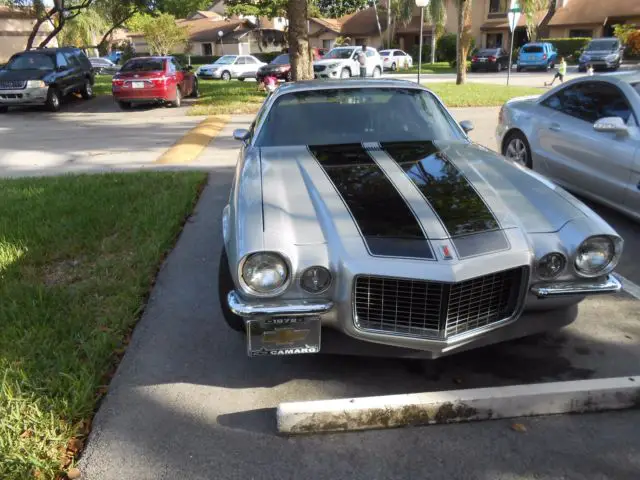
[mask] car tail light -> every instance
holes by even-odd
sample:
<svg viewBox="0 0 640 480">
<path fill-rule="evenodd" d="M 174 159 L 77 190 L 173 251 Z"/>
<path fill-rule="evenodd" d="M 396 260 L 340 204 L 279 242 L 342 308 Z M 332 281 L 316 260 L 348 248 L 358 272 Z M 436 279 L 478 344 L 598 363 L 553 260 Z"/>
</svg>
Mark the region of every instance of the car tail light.
<svg viewBox="0 0 640 480">
<path fill-rule="evenodd" d="M 472 62 L 476 62 L 478 61 L 478 57 L 477 56 L 473 56 L 472 58 Z"/>
<path fill-rule="evenodd" d="M 152 78 L 151 81 L 152 82 L 154 86 L 158 86 L 161 87 L 165 86 L 167 79 L 167 77 L 159 77 L 155 78 Z"/>
<path fill-rule="evenodd" d="M 488 59 L 490 62 L 494 62 L 496 61 L 496 57 L 494 56 L 489 56 Z"/>
<path fill-rule="evenodd" d="M 113 78 L 112 81 L 112 85 L 117 86 L 122 86 L 124 84 L 124 80 L 115 78 Z"/>
</svg>

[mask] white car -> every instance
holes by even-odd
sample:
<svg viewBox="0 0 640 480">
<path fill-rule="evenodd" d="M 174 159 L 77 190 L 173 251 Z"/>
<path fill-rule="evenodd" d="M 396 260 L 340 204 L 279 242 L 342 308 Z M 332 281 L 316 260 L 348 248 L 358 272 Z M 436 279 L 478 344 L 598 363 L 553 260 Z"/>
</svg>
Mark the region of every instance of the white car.
<svg viewBox="0 0 640 480">
<path fill-rule="evenodd" d="M 358 54 L 362 49 L 360 46 L 347 46 L 333 48 L 319 60 L 315 61 L 313 65 L 315 78 L 347 78 L 360 75 L 360 65 L 357 58 Z M 382 59 L 375 48 L 367 47 L 365 52 L 366 54 L 366 62 L 367 76 L 376 78 L 381 76 L 383 69 Z"/>
<path fill-rule="evenodd" d="M 236 78 L 241 81 L 247 78 L 256 78 L 256 74 L 259 68 L 267 64 L 250 55 L 224 55 L 217 60 L 212 64 L 203 65 L 197 69 L 196 74 L 199 78 L 204 78 L 221 79 L 227 81 L 232 78 Z"/>
<path fill-rule="evenodd" d="M 395 71 L 399 68 L 408 68 L 412 67 L 413 61 L 412 56 L 403 51 L 396 49 L 391 49 L 387 50 L 383 50 L 379 52 L 380 56 L 382 57 L 384 69 Z"/>
</svg>

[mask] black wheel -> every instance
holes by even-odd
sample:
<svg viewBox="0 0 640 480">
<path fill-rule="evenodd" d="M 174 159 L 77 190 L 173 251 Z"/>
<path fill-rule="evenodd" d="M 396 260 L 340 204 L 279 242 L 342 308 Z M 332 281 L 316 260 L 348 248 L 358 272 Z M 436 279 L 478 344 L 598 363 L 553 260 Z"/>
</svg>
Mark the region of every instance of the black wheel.
<svg viewBox="0 0 640 480">
<path fill-rule="evenodd" d="M 130 110 L 131 108 L 131 103 L 127 102 L 119 101 L 118 104 L 121 110 Z"/>
<path fill-rule="evenodd" d="M 502 67 L 501 63 L 498 62 L 496 66 L 496 72 L 501 72 L 502 68 Z"/>
<path fill-rule="evenodd" d="M 47 99 L 45 104 L 47 109 L 52 112 L 57 112 L 60 110 L 61 102 L 61 96 L 59 91 L 55 87 L 51 86 L 48 90 Z"/>
<path fill-rule="evenodd" d="M 243 77 L 239 77 L 238 80 L 241 81 L 245 81 L 245 78 Z"/>
<path fill-rule="evenodd" d="M 179 87 L 176 87 L 175 100 L 170 102 L 169 105 L 174 108 L 178 108 L 181 106 L 182 96 L 181 92 Z"/>
<path fill-rule="evenodd" d="M 219 292 L 219 300 L 224 319 L 228 326 L 233 330 L 240 332 L 245 332 L 245 323 L 243 318 L 233 313 L 230 309 L 227 303 L 227 297 L 228 293 L 235 289 L 228 262 L 228 258 L 225 250 L 223 249 L 220 257 L 218 282 Z"/>
<path fill-rule="evenodd" d="M 347 68 L 343 68 L 340 75 L 340 78 L 350 78 L 351 76 L 351 71 Z"/>
<path fill-rule="evenodd" d="M 192 91 L 190 97 L 193 98 L 199 98 L 199 87 L 198 80 L 196 79 L 194 79 L 194 83 Z"/>
<path fill-rule="evenodd" d="M 393 64 L 392 62 L 391 69 L 391 70 L 395 72 L 396 70 L 397 72 L 397 66 L 395 62 Z"/>
<path fill-rule="evenodd" d="M 526 138 L 520 131 L 515 131 L 508 134 L 503 143 L 502 150 L 502 154 L 508 159 L 524 167 L 531 169 L 532 167 L 532 160 L 530 147 Z"/>
<path fill-rule="evenodd" d="M 80 92 L 83 99 L 88 100 L 92 98 L 93 98 L 93 90 L 91 82 L 89 79 L 86 79 L 84 84 Z"/>
<path fill-rule="evenodd" d="M 221 75 L 221 79 L 225 81 L 229 81 L 231 79 L 231 75 L 229 71 L 223 71 Z"/>
<path fill-rule="evenodd" d="M 8 106 L 0 106 L 0 114 L 3 114 L 8 112 L 9 108 Z"/>
</svg>

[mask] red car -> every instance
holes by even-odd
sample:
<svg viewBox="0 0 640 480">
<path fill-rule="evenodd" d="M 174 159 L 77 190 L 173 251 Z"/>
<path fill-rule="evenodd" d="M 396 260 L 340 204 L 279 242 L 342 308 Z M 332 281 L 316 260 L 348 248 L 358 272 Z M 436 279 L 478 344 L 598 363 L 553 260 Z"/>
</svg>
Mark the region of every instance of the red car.
<svg viewBox="0 0 640 480">
<path fill-rule="evenodd" d="M 190 67 L 182 67 L 174 57 L 136 57 L 126 62 L 112 80 L 112 91 L 114 98 L 122 109 L 129 109 L 133 103 L 160 103 L 167 104 L 173 107 L 179 107 L 183 97 L 199 97 L 197 78 Z"/>
<path fill-rule="evenodd" d="M 287 82 L 292 80 L 290 60 L 289 54 L 285 53 L 278 56 L 274 59 L 270 63 L 259 68 L 256 75 L 257 82 L 262 82 L 267 75 L 274 75 L 277 79 L 287 81 Z M 312 48 L 313 61 L 320 59 L 326 51 L 325 49 Z"/>
</svg>

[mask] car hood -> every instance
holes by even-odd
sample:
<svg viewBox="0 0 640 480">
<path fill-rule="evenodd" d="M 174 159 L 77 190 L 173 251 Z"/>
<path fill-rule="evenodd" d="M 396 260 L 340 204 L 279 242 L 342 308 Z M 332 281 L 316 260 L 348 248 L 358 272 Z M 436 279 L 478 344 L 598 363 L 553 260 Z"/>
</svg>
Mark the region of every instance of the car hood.
<svg viewBox="0 0 640 480">
<path fill-rule="evenodd" d="M 370 252 L 409 251 L 420 250 L 428 242 L 450 239 L 461 255 L 478 255 L 508 248 L 507 236 L 502 233 L 511 230 L 523 235 L 558 231 L 571 220 L 585 216 L 580 202 L 561 189 L 537 174 L 519 167 L 485 148 L 463 141 L 410 142 L 408 143 L 322 146 L 261 147 L 260 151 L 263 189 L 263 214 L 265 239 L 284 236 L 296 245 L 327 243 L 336 238 L 346 249 L 349 242 L 366 243 Z"/>
<path fill-rule="evenodd" d="M 322 59 L 313 62 L 314 65 L 327 65 L 335 63 L 345 63 L 349 61 L 349 59 Z"/>
<path fill-rule="evenodd" d="M 0 70 L 0 80 L 7 81 L 16 81 L 37 80 L 41 80 L 46 76 L 51 73 L 51 71 L 45 70 L 39 70 L 35 69 L 33 70 L 20 70 L 16 71 L 8 70 Z"/>
</svg>

